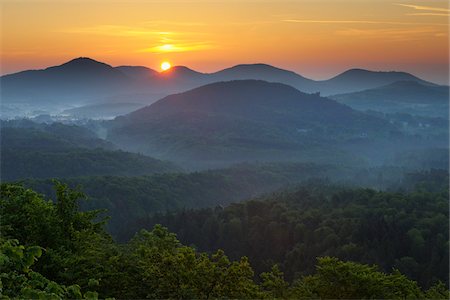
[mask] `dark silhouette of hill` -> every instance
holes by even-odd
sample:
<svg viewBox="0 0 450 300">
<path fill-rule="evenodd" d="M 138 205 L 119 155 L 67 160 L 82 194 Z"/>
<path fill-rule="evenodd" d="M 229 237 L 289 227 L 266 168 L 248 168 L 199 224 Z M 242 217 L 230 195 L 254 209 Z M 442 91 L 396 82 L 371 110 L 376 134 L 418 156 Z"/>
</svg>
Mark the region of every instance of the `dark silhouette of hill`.
<svg viewBox="0 0 450 300">
<path fill-rule="evenodd" d="M 142 66 L 119 66 L 114 68 L 118 70 L 127 76 L 131 78 L 140 80 L 145 79 L 149 80 L 150 79 L 151 79 L 159 73 L 155 70 Z"/>
<path fill-rule="evenodd" d="M 183 93 L 168 96 L 151 105 L 123 117 L 117 118 L 111 122 L 108 138 L 126 149 L 146 153 L 156 157 L 178 161 L 194 160 L 201 161 L 223 162 L 253 160 L 284 160 L 289 156 L 298 158 L 307 155 L 318 156 L 331 150 L 330 145 L 363 136 L 375 137 L 392 129 L 386 121 L 354 111 L 349 107 L 315 94 L 306 94 L 284 84 L 253 80 L 242 80 L 209 84 Z M 333 149 L 333 159 L 340 151 Z M 283 152 L 286 156 L 280 156 Z"/>
<path fill-rule="evenodd" d="M 313 87 L 314 85 L 314 81 L 306 78 L 294 72 L 285 70 L 268 65 L 266 64 L 258 63 L 256 64 L 242 64 L 210 74 L 214 81 L 219 81 L 240 80 L 249 79 L 262 80 L 270 82 L 279 82 L 293 86 L 303 91 L 315 91 Z"/>
<path fill-rule="evenodd" d="M 169 77 L 180 79 L 186 79 L 193 80 L 191 79 L 201 78 L 205 76 L 205 74 L 193 70 L 185 66 L 175 66 L 171 68 L 160 73 L 158 74 L 162 77 L 171 76 Z"/>
<path fill-rule="evenodd" d="M 348 105 L 359 110 L 373 110 L 388 113 L 409 113 L 415 115 L 434 117 L 444 117 L 448 118 L 449 92 L 449 86 L 428 85 L 417 81 L 399 81 L 388 85 L 352 93 L 341 94 L 330 96 L 337 101 Z"/>
<path fill-rule="evenodd" d="M 5 101 L 11 100 L 15 101 L 24 102 L 57 101 L 62 102 L 75 99 L 80 97 L 89 98 L 94 98 L 103 95 L 107 95 L 121 92 L 132 84 L 132 80 L 120 71 L 108 65 L 88 58 L 81 57 L 58 66 L 40 70 L 25 71 L 13 74 L 7 75 L 1 77 L 2 95 Z"/>
<path fill-rule="evenodd" d="M 178 93 L 210 83 L 223 81 L 251 79 L 283 83 L 305 92 L 311 93 L 320 92 L 325 95 L 353 92 L 374 88 L 400 81 L 414 81 L 429 85 L 433 85 L 410 74 L 402 72 L 378 72 L 356 69 L 350 70 L 328 80 L 316 81 L 304 77 L 296 73 L 260 63 L 252 64 L 242 64 L 213 73 L 201 73 L 184 66 L 176 66 L 164 72 L 160 72 L 141 66 L 124 66 L 114 67 L 83 56 L 58 66 L 51 67 L 41 70 L 32 70 L 1 76 L 1 93 L 3 109 L 14 115 L 16 111 L 23 111 L 22 115 L 29 114 L 36 110 L 44 109 L 47 113 L 55 114 L 67 108 L 67 105 L 76 106 L 81 106 L 108 102 L 112 98 L 115 102 L 124 103 L 128 102 L 150 104 L 169 94 Z M 24 107 L 11 107 L 19 103 Z"/>
<path fill-rule="evenodd" d="M 422 83 L 422 84 L 433 85 L 433 84 L 425 81 L 411 74 L 403 72 L 396 72 L 392 71 L 388 72 L 380 71 L 372 71 L 361 69 L 351 69 L 340 74 L 330 79 L 319 82 L 318 85 L 321 92 L 328 95 L 332 94 L 345 93 L 364 90 L 382 86 L 401 81 L 412 81 Z"/>
</svg>

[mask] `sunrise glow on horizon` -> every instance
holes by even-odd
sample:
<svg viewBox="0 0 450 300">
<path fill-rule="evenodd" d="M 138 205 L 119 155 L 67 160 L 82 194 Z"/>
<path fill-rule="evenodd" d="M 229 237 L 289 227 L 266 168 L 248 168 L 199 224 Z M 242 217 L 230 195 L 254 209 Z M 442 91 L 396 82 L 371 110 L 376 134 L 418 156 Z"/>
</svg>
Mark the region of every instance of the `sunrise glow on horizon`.
<svg viewBox="0 0 450 300">
<path fill-rule="evenodd" d="M 140 65 L 163 70 L 161 62 L 171 61 L 201 72 L 212 72 L 241 63 L 265 63 L 291 70 L 313 79 L 325 79 L 351 68 L 406 71 L 425 79 L 439 83 L 448 83 L 448 24 L 449 10 L 447 1 L 439 0 L 402 1 L 368 0 L 355 1 L 343 0 L 296 0 L 286 1 L 264 0 L 225 1 L 187 0 L 110 2 L 106 0 L 88 1 L 63 0 L 59 2 L 6 0 L 2 2 L 2 30 L 1 73 L 5 74 L 30 69 L 37 69 L 60 64 L 77 57 L 84 56 L 115 66 L 124 65 Z"/>
<path fill-rule="evenodd" d="M 171 64 L 169 62 L 165 61 L 166 62 L 162 62 L 161 65 L 161 70 L 165 71 L 170 69 L 171 68 Z"/>
</svg>

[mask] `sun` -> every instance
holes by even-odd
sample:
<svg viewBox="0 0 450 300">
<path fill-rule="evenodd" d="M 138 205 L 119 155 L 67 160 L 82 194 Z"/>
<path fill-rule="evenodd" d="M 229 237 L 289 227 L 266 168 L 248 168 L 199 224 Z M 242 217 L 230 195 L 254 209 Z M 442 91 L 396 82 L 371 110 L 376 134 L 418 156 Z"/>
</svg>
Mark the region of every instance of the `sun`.
<svg viewBox="0 0 450 300">
<path fill-rule="evenodd" d="M 171 68 L 171 64 L 169 62 L 165 61 L 166 62 L 162 62 L 161 64 L 161 68 L 164 72 L 165 71 Z"/>
</svg>

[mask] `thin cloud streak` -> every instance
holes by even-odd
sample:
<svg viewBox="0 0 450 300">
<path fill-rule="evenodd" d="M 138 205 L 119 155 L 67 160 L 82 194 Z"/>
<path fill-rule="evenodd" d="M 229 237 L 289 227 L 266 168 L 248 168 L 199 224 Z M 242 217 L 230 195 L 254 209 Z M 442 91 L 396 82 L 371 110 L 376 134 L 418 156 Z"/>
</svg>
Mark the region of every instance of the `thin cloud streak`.
<svg viewBox="0 0 450 300">
<path fill-rule="evenodd" d="M 407 14 L 405 15 L 412 16 L 440 16 L 449 17 L 450 15 L 450 14 L 446 13 L 448 14 L 442 13 L 409 13 L 411 14 Z"/>
<path fill-rule="evenodd" d="M 165 44 L 159 45 L 152 47 L 138 50 L 135 52 L 146 52 L 159 54 L 162 53 L 171 53 L 188 52 L 206 50 L 211 49 L 216 47 L 214 44 L 206 42 L 199 42 L 197 43 L 193 42 L 191 43 L 183 43 Z"/>
<path fill-rule="evenodd" d="M 395 3 L 395 5 L 410 8 L 416 10 L 422 11 L 426 11 L 427 12 L 419 13 L 413 13 L 407 14 L 405 15 L 416 16 L 442 16 L 449 17 L 450 15 L 450 9 L 446 8 L 433 7 L 427 6 L 414 5 L 406 4 Z"/>
<path fill-rule="evenodd" d="M 428 23 L 406 22 L 383 21 L 358 20 L 321 20 L 301 19 L 284 19 L 286 20 L 281 20 L 282 22 L 297 23 L 307 23 L 330 24 L 365 24 L 388 25 L 431 25 L 448 26 L 448 24 L 444 23 Z"/>
<path fill-rule="evenodd" d="M 173 34 L 173 32 L 153 30 L 146 28 L 138 27 L 134 27 L 115 25 L 101 25 L 97 26 L 88 27 L 80 28 L 70 28 L 66 29 L 58 30 L 58 32 L 70 33 L 81 34 L 92 34 L 112 36 L 127 37 L 135 37 L 153 35 L 168 35 Z"/>
<path fill-rule="evenodd" d="M 111 25 L 98 25 L 98 26 L 75 28 L 69 28 L 58 30 L 57 32 L 69 33 L 82 34 L 92 34 L 109 36 L 128 37 L 156 36 L 163 36 L 186 35 L 186 34 L 193 35 L 200 35 L 204 33 L 200 32 L 191 32 L 185 31 L 181 32 L 168 30 L 158 30 L 153 28 L 133 26 Z M 156 22 L 154 28 L 157 25 Z"/>
<path fill-rule="evenodd" d="M 407 4 L 395 3 L 395 5 L 411 8 L 415 9 L 416 10 L 436 11 L 437 12 L 445 12 L 449 13 L 450 11 L 450 9 L 446 8 L 433 7 L 427 6 L 423 6 Z"/>
<path fill-rule="evenodd" d="M 380 38 L 385 40 L 388 39 L 394 41 L 406 41 L 419 40 L 424 37 L 429 36 L 447 36 L 448 34 L 430 27 L 431 28 L 422 28 L 400 29 L 396 28 L 380 29 L 349 29 L 336 31 L 336 34 L 355 37 L 368 38 L 368 39 L 375 38 L 375 39 Z"/>
</svg>

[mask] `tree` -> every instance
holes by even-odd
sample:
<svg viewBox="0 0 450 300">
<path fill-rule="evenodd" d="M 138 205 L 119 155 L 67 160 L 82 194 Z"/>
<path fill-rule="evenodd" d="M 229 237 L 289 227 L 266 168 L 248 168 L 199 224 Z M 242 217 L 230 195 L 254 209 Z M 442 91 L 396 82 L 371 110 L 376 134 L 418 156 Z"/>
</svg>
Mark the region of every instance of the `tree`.
<svg viewBox="0 0 450 300">
<path fill-rule="evenodd" d="M 0 298 L 39 299 L 97 299 L 98 294 L 95 292 L 87 292 L 83 295 L 80 288 L 77 284 L 66 287 L 48 279 L 32 269 L 33 264 L 41 257 L 43 249 L 38 246 L 27 247 L 20 245 L 18 241 L 13 239 L 1 241 L 0 246 Z"/>
<path fill-rule="evenodd" d="M 415 281 L 410 280 L 405 276 L 396 271 L 391 274 L 386 274 L 378 271 L 377 267 L 351 262 L 342 262 L 336 258 L 328 257 L 318 258 L 318 263 L 315 275 L 306 276 L 294 284 L 291 290 L 291 297 L 298 298 L 344 299 L 419 299 L 423 298 L 423 294 Z"/>
</svg>

